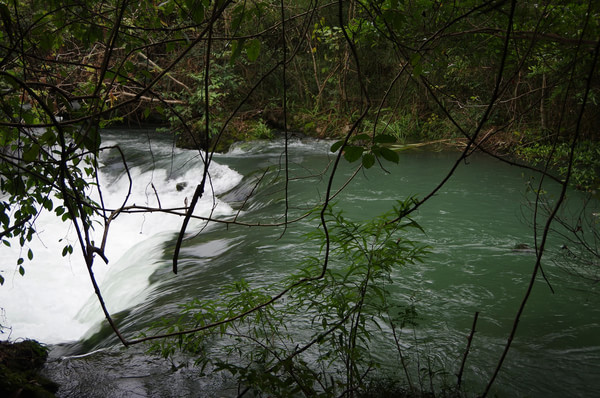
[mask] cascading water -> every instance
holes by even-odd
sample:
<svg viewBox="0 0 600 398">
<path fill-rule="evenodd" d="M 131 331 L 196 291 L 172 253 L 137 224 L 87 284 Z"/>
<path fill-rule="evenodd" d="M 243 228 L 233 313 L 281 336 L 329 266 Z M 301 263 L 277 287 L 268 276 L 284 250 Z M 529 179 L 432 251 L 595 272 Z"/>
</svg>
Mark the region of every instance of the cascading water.
<svg viewBox="0 0 600 398">
<path fill-rule="evenodd" d="M 4 323 L 12 328 L 3 336 L 11 339 L 34 338 L 46 343 L 54 343 L 77 340 L 93 326 L 99 324 L 104 318 L 92 287 L 86 267 L 77 244 L 75 232 L 68 223 L 61 222 L 53 213 L 44 212 L 37 221 L 38 233 L 31 244 L 35 257 L 31 264 L 26 264 L 26 275 L 22 278 L 16 271 L 5 273 L 6 282 L 0 291 L 0 302 L 4 312 Z M 126 133 L 117 131 L 105 133 L 103 147 L 107 148 L 118 144 L 126 154 L 129 171 L 128 176 L 117 150 L 103 150 L 100 160 L 99 178 L 105 208 L 116 209 L 124 205 L 170 208 L 184 207 L 184 198 L 191 198 L 196 186 L 202 178 L 203 164 L 198 152 L 173 149 L 165 139 L 151 132 Z M 111 313 L 119 312 L 143 302 L 148 292 L 150 276 L 161 263 L 165 244 L 180 228 L 180 218 L 162 213 L 149 214 L 120 214 L 110 225 L 106 251 L 109 264 L 105 264 L 97 257 L 93 269 Z M 229 191 L 241 181 L 241 175 L 228 167 L 213 163 L 210 169 L 212 192 L 208 191 L 196 207 L 195 215 L 208 216 L 211 212 L 216 216 L 231 213 L 231 207 L 213 196 Z M 17 242 L 2 251 L 2 263 L 5 267 L 21 255 Z M 62 257 L 62 248 L 69 243 L 74 249 L 72 256 Z M 102 238 L 102 228 L 99 222 L 95 238 L 98 243 Z M 91 190 L 90 197 L 98 202 L 100 196 L 96 190 Z M 129 189 L 129 177 L 132 181 L 131 194 L 125 204 L 124 200 Z M 149 134 L 154 136 L 145 146 L 140 144 Z M 199 222 L 192 221 L 190 231 L 195 230 Z M 159 139 L 160 144 L 153 146 L 151 141 Z"/>
<path fill-rule="evenodd" d="M 414 331 L 407 334 L 404 344 L 415 348 L 434 369 L 446 369 L 451 383 L 463 354 L 475 311 L 481 313 L 462 382 L 475 394 L 480 393 L 498 361 L 529 280 L 535 256 L 527 251 L 513 251 L 520 244 L 534 245 L 531 228 L 526 222 L 528 209 L 522 206 L 527 184 L 522 171 L 484 157 L 473 156 L 415 216 L 426 233 L 415 238 L 433 249 L 423 263 L 397 270 L 390 286 L 396 296 L 415 305 L 420 317 Z M 145 354 L 143 345 L 122 349 L 111 331 L 97 328 L 103 318 L 78 252 L 65 259 L 59 255 L 66 241 L 74 242 L 73 231 L 50 216 L 37 222 L 44 230 L 36 244 L 34 261 L 26 267 L 26 277 L 10 276 L 0 292 L 1 307 L 5 307 L 7 323 L 13 326 L 12 338 L 24 336 L 51 343 L 79 340 L 83 341 L 54 346 L 47 372 L 62 384 L 61 394 L 66 397 L 145 396 L 237 396 L 226 377 L 202 378 L 193 367 L 172 368 L 168 362 Z M 107 246 L 108 266 L 96 258 L 95 267 L 107 304 L 123 331 L 131 338 L 160 317 L 177 315 L 179 305 L 197 297 L 213 297 L 225 283 L 243 278 L 258 287 L 286 278 L 307 257 L 317 253 L 301 236 L 316 226 L 307 220 L 298 221 L 282 235 L 283 228 L 250 228 L 242 226 L 205 225 L 197 220 L 190 226 L 181 251 L 179 275 L 171 273 L 171 255 L 182 218 L 173 214 L 121 214 L 111 227 Z M 596 287 L 563 272 L 559 265 L 547 260 L 543 266 L 554 293 L 540 277 L 528 303 L 516 337 L 492 394 L 499 396 L 592 396 L 600 394 L 600 297 Z M 199 205 L 198 214 L 233 217 L 243 203 L 242 221 L 257 222 L 281 222 L 286 203 L 281 173 L 283 141 L 244 144 L 216 158 L 211 173 L 215 197 L 206 196 Z M 131 132 L 105 133 L 103 146 L 118 142 L 126 154 L 135 186 L 129 204 L 158 207 L 157 193 L 163 208 L 184 206 L 201 177 L 202 165 L 197 152 L 174 149 L 169 139 Z M 456 153 L 403 152 L 399 166 L 384 164 L 390 175 L 375 167 L 360 173 L 336 199 L 348 218 L 365 220 L 391 208 L 395 201 L 414 195 L 424 196 L 440 181 L 456 157 Z M 327 172 L 329 143 L 311 141 L 290 143 L 290 180 L 288 192 L 290 219 L 319 204 L 324 195 Z M 112 209 L 121 206 L 128 182 L 116 151 L 102 155 L 105 205 Z M 334 185 L 340 187 L 353 170 L 344 162 Z M 559 251 L 563 242 L 555 237 L 549 241 L 549 250 Z M 3 266 L 19 253 L 2 251 Z M 389 351 L 376 354 L 384 362 L 390 360 Z M 569 197 L 576 202 L 580 194 L 572 192 Z M 589 211 L 598 214 L 597 202 Z"/>
</svg>

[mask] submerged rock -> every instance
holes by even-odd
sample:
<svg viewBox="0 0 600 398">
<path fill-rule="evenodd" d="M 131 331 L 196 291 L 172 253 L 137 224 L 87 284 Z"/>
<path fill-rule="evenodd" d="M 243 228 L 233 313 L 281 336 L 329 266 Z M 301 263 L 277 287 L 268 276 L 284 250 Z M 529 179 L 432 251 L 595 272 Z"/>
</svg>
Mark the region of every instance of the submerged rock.
<svg viewBox="0 0 600 398">
<path fill-rule="evenodd" d="M 535 249 L 526 244 L 522 243 L 518 244 L 517 244 L 513 247 L 512 252 L 525 253 L 534 253 L 535 251 Z"/>
</svg>

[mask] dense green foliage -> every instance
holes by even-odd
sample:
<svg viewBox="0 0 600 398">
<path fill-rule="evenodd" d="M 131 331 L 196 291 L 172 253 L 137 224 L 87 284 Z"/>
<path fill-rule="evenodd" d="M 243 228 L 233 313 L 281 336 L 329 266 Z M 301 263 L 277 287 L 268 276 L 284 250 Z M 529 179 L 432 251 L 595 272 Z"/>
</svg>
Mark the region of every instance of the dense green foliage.
<svg viewBox="0 0 600 398">
<path fill-rule="evenodd" d="M 558 172 L 562 176 L 566 176 L 570 164 L 573 168 L 571 176 L 573 185 L 578 189 L 590 191 L 597 191 L 600 187 L 600 147 L 597 142 L 591 141 L 583 141 L 577 144 L 573 159 L 570 159 L 570 147 L 568 143 L 562 142 L 558 144 L 553 144 L 536 143 L 516 149 L 520 156 L 532 162 L 541 162 L 546 161 L 550 167 Z"/>
<path fill-rule="evenodd" d="M 320 207 L 315 210 L 322 247 L 298 274 L 271 292 L 257 291 L 242 281 L 234 283 L 218 302 L 200 300 L 185 304 L 183 320 L 160 328 L 178 335 L 176 343 L 163 339 L 158 346 L 168 356 L 177 347 L 200 353 L 213 333 L 230 337 L 225 348 L 233 362 L 200 356 L 199 361 L 240 377 L 240 381 L 268 394 L 352 395 L 365 386 L 367 370 L 376 365 L 368 355 L 367 345 L 382 318 L 388 327 L 396 327 L 389 315 L 390 303 L 385 289 L 398 265 L 418 260 L 423 251 L 397 234 L 413 224 L 406 218 L 428 199 L 407 201 L 390 217 L 358 225 L 331 209 L 331 181 L 341 158 L 367 169 L 398 161 L 398 145 L 414 142 L 445 142 L 464 149 L 459 162 L 478 149 L 513 162 L 515 154 L 535 164 L 546 176 L 592 191 L 598 188 L 599 159 L 598 129 L 600 125 L 598 63 L 600 39 L 600 6 L 597 2 L 549 1 L 534 2 L 488 1 L 371 0 L 330 2 L 253 0 L 249 1 L 169 0 L 161 2 L 54 0 L 0 0 L 0 224 L 0 237 L 5 245 L 20 244 L 23 254 L 13 267 L 25 275 L 25 258 L 35 258 L 28 244 L 35 237 L 40 212 L 50 212 L 73 225 L 98 298 L 103 299 L 91 271 L 96 256 L 103 257 L 109 223 L 126 209 L 105 209 L 96 177 L 97 156 L 103 149 L 100 130 L 110 124 L 160 123 L 165 132 L 177 134 L 181 144 L 197 149 L 206 161 L 203 177 L 189 208 L 168 210 L 185 217 L 175 251 L 173 270 L 177 273 L 177 255 L 194 205 L 208 187 L 208 168 L 214 151 L 224 150 L 234 140 L 273 137 L 276 131 L 299 131 L 313 136 L 335 138 L 331 151 L 337 154 L 328 189 Z M 303 318 L 309 322 L 308 339 L 287 332 L 284 327 Z M 336 379 L 319 373 L 335 362 Z M 0 277 L 10 271 L 12 265 L 2 264 Z M 62 255 L 73 253 L 73 246 L 65 245 Z M 98 203 L 89 199 L 92 190 L 99 195 Z M 107 319 L 118 333 L 107 309 L 103 306 Z M 313 364 L 303 356 L 312 351 Z"/>
</svg>

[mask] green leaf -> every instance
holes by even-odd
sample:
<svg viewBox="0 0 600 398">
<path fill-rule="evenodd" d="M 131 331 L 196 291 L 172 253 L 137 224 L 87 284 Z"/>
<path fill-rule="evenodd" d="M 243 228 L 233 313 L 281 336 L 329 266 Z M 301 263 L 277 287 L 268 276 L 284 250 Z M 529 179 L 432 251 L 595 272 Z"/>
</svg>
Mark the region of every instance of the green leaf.
<svg viewBox="0 0 600 398">
<path fill-rule="evenodd" d="M 422 232 L 425 233 L 425 231 L 421 226 L 420 224 L 419 224 L 415 221 L 411 219 L 407 224 L 404 224 L 404 227 L 411 227 L 416 228 Z"/>
<path fill-rule="evenodd" d="M 395 163 L 399 163 L 399 155 L 394 151 L 388 148 L 382 147 L 379 152 L 383 158 L 391 162 Z"/>
<path fill-rule="evenodd" d="M 261 43 L 258 39 L 251 39 L 246 45 L 246 51 L 248 60 L 252 62 L 255 61 L 258 57 L 260 53 Z"/>
<path fill-rule="evenodd" d="M 12 25 L 11 14 L 9 9 L 7 5 L 1 2 L 0 7 L 0 16 L 2 19 L 4 27 L 4 29 L 8 34 L 10 38 L 12 35 Z"/>
<path fill-rule="evenodd" d="M 35 143 L 32 146 L 23 153 L 23 160 L 26 162 L 30 162 L 35 161 L 38 157 L 40 149 L 39 145 Z"/>
<path fill-rule="evenodd" d="M 415 77 L 419 77 L 421 75 L 422 71 L 422 65 L 421 60 L 422 58 L 420 54 L 416 53 L 411 56 L 411 64 L 413 67 L 413 73 Z"/>
<path fill-rule="evenodd" d="M 362 161 L 363 168 L 364 167 L 368 169 L 372 167 L 375 163 L 375 156 L 371 153 L 367 153 L 363 156 Z"/>
<path fill-rule="evenodd" d="M 42 143 L 49 145 L 53 145 L 55 144 L 57 139 L 56 135 L 53 130 L 49 129 L 47 129 L 44 133 L 39 140 L 41 144 Z"/>
<path fill-rule="evenodd" d="M 245 39 L 241 39 L 232 42 L 232 54 L 230 60 L 230 64 L 234 64 L 236 59 L 239 57 L 244 46 Z"/>
<path fill-rule="evenodd" d="M 90 24 L 86 32 L 83 36 L 85 38 L 85 42 L 88 44 L 94 44 L 97 42 L 101 42 L 103 39 L 103 29 L 95 24 Z"/>
<path fill-rule="evenodd" d="M 131 61 L 127 60 L 123 65 L 123 70 L 127 72 L 133 72 L 137 69 L 136 68 L 135 64 Z"/>
<path fill-rule="evenodd" d="M 351 163 L 359 159 L 363 153 L 364 149 L 363 147 L 353 146 L 346 146 L 344 150 L 344 157 L 347 161 Z"/>
<path fill-rule="evenodd" d="M 52 49 L 54 45 L 56 36 L 49 34 L 42 34 L 40 38 L 39 47 L 44 51 L 48 51 Z"/>
<path fill-rule="evenodd" d="M 419 53 L 415 53 L 411 55 L 411 64 L 413 67 L 420 63 L 421 59 L 421 55 Z"/>
<path fill-rule="evenodd" d="M 117 74 L 114 71 L 110 70 L 106 70 L 104 75 L 106 79 L 111 80 L 115 78 L 116 78 Z"/>
<path fill-rule="evenodd" d="M 187 0 L 186 2 L 189 10 L 191 19 L 197 24 L 201 24 L 204 20 L 205 14 L 205 10 L 204 6 L 201 1 L 195 0 Z"/>
<path fill-rule="evenodd" d="M 0 285 L 3 285 L 4 281 L 5 281 L 4 276 L 3 278 L 1 274 L 0 276 Z"/>
<path fill-rule="evenodd" d="M 413 73 L 414 77 L 418 78 L 422 73 L 422 66 L 420 63 L 413 68 Z"/>
<path fill-rule="evenodd" d="M 23 266 L 20 266 L 19 268 L 19 272 L 21 276 L 24 276 L 25 272 L 25 270 Z"/>
<path fill-rule="evenodd" d="M 0 130 L 0 146 L 5 146 L 9 144 L 11 140 L 11 137 L 10 130 L 8 131 L 4 129 Z"/>
<path fill-rule="evenodd" d="M 83 146 L 90 151 L 96 153 L 99 149 L 101 143 L 101 139 L 99 131 L 96 127 L 92 127 L 82 136 L 83 140 Z"/>
<path fill-rule="evenodd" d="M 149 70 L 144 69 L 140 71 L 141 75 L 145 78 L 149 80 L 151 80 L 153 79 L 152 72 L 151 74 Z"/>
<path fill-rule="evenodd" d="M 27 255 L 29 260 L 31 261 L 33 258 L 33 253 L 31 249 L 28 249 L 28 251 Z"/>
<path fill-rule="evenodd" d="M 48 199 L 45 199 L 42 203 L 43 207 L 48 210 L 51 211 L 52 211 L 53 207 L 53 203 L 52 200 Z"/>
<path fill-rule="evenodd" d="M 359 141 L 363 140 L 370 141 L 371 139 L 371 138 L 368 134 L 364 133 L 363 134 L 359 134 L 351 138 L 353 139 L 350 140 L 355 141 Z"/>
<path fill-rule="evenodd" d="M 342 140 L 336 142 L 331 146 L 330 151 L 335 153 L 336 152 L 341 148 L 344 143 L 344 141 Z"/>
<path fill-rule="evenodd" d="M 71 245 L 68 245 L 63 248 L 62 255 L 64 258 L 67 254 L 71 254 L 73 253 L 73 249 Z"/>
<path fill-rule="evenodd" d="M 380 134 L 376 136 L 375 135 L 374 141 L 377 143 L 394 143 L 396 142 L 396 138 L 394 136 L 387 134 Z"/>
</svg>

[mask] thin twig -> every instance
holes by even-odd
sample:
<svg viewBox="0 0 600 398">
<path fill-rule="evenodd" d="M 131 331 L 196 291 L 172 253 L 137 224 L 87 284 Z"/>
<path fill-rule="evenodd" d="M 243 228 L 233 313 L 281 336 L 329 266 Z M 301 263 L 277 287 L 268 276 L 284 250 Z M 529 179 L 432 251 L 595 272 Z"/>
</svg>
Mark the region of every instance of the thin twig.
<svg viewBox="0 0 600 398">
<path fill-rule="evenodd" d="M 470 334 L 467 340 L 468 340 L 464 355 L 461 364 L 457 377 L 457 388 L 460 388 L 462 380 L 462 377 L 467 358 L 469 353 L 473 338 L 476 331 L 475 330 L 479 314 L 479 312 L 475 312 L 473 323 Z"/>
</svg>

